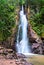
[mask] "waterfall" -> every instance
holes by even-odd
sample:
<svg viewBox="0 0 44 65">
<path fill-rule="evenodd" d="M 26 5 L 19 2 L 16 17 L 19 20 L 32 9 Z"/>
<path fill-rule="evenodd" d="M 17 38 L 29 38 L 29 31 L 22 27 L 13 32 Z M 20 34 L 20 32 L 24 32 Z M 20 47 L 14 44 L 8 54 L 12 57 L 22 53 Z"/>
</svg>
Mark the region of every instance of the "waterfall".
<svg viewBox="0 0 44 65">
<path fill-rule="evenodd" d="M 20 12 L 20 23 L 18 29 L 17 42 L 16 46 L 17 48 L 17 52 L 20 53 L 24 54 L 25 53 L 30 53 L 31 51 L 30 50 L 30 46 L 27 44 L 29 44 L 28 40 L 27 31 L 27 27 L 28 23 L 25 13 L 24 15 L 24 10 L 22 5 L 22 10 Z M 19 37 L 21 37 L 21 40 L 19 42 Z M 21 30 L 22 32 L 20 32 Z M 21 33 L 21 35 L 19 34 Z"/>
</svg>

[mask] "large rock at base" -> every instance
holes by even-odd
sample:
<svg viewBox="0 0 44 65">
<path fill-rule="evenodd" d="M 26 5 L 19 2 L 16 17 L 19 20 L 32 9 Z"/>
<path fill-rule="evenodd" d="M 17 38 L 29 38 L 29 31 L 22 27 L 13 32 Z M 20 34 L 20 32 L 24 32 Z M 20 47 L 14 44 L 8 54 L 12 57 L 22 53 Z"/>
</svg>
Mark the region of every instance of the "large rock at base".
<svg viewBox="0 0 44 65">
<path fill-rule="evenodd" d="M 42 48 L 41 44 L 35 43 L 32 44 L 32 49 L 33 53 L 40 54 L 44 53 L 42 52 Z"/>
</svg>

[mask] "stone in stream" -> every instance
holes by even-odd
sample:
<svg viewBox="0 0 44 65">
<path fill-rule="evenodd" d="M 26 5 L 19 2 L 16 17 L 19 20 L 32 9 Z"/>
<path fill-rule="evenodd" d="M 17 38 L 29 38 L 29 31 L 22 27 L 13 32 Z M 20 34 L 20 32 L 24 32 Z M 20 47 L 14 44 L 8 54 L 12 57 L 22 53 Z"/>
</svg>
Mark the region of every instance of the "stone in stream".
<svg viewBox="0 0 44 65">
<path fill-rule="evenodd" d="M 25 55 L 20 53 L 16 53 L 17 57 L 20 58 L 26 58 L 26 56 Z"/>
</svg>

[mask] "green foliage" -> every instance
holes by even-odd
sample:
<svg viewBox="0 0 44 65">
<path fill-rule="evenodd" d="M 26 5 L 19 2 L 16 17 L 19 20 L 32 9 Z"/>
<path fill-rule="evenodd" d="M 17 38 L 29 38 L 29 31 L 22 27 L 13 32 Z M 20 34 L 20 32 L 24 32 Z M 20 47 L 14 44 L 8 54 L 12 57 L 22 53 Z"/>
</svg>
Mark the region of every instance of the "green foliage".
<svg viewBox="0 0 44 65">
<path fill-rule="evenodd" d="M 34 7 L 35 10 L 34 6 L 36 6 L 37 9 L 38 7 L 39 12 L 36 12 L 34 15 L 34 17 L 33 15 L 30 22 L 33 28 L 37 33 L 39 35 L 43 37 L 44 37 L 44 0 L 32 0 L 34 1 L 30 0 L 31 6 L 33 6 L 32 11 Z"/>
<path fill-rule="evenodd" d="M 22 5 L 26 3 L 26 0 L 19 0 L 19 4 Z"/>
<path fill-rule="evenodd" d="M 5 40 L 11 35 L 11 31 L 12 27 L 16 26 L 15 25 L 15 19 L 16 11 L 15 13 L 16 3 L 18 3 L 14 0 L 0 0 L 0 40 Z"/>
</svg>

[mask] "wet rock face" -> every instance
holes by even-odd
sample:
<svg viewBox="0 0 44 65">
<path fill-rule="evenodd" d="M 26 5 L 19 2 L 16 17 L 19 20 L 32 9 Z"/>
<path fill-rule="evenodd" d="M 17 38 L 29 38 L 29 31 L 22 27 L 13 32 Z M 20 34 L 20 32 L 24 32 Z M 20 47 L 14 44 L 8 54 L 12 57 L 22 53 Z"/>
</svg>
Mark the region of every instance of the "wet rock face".
<svg viewBox="0 0 44 65">
<path fill-rule="evenodd" d="M 28 28 L 28 32 L 29 38 L 32 43 L 34 42 L 38 43 L 42 43 L 42 40 L 41 39 L 37 34 L 32 28 L 29 24 Z"/>
<path fill-rule="evenodd" d="M 43 48 L 42 50 L 43 44 L 42 46 L 43 43 L 41 39 L 37 34 L 32 28 L 30 24 L 28 27 L 28 31 L 29 41 L 31 42 L 32 48 L 32 52 L 38 54 L 43 54 Z"/>
<path fill-rule="evenodd" d="M 38 48 L 40 45 L 41 44 L 33 43 L 32 48 L 33 49 L 34 48 Z"/>
</svg>

